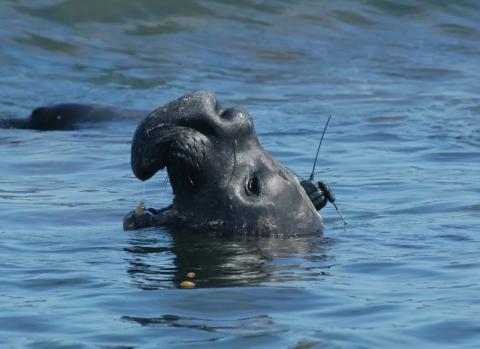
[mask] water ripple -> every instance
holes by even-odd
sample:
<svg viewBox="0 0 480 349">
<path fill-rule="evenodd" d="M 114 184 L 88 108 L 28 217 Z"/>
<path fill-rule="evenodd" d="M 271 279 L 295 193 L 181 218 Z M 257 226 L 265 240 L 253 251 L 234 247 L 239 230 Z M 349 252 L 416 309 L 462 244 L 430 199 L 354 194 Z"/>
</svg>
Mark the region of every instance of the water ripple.
<svg viewBox="0 0 480 349">
<path fill-rule="evenodd" d="M 292 348 L 455 347 L 476 348 L 479 341 L 478 261 L 480 108 L 478 67 L 480 7 L 477 1 L 396 2 L 387 0 L 325 2 L 312 1 L 191 1 L 175 2 L 107 0 L 101 1 L 46 0 L 33 2 L 7 0 L 0 3 L 0 28 L 1 118 L 26 117 L 36 106 L 60 102 L 90 102 L 148 111 L 191 90 L 208 89 L 216 93 L 224 105 L 243 107 L 252 114 L 261 144 L 293 172 L 307 178 L 327 115 L 333 114 L 314 177 L 329 182 L 349 223 L 345 230 L 331 205 L 322 210 L 326 228 L 323 236 L 309 239 L 246 239 L 176 234 L 160 229 L 123 233 L 121 217 L 143 198 L 150 207 L 169 205 L 173 195 L 163 173 L 142 186 L 132 175 L 129 161 L 130 145 L 136 121 L 124 120 L 67 132 L 39 132 L 28 130 L 0 130 L 0 271 L 2 275 L 0 330 L 0 347 L 25 348 L 287 347 Z M 178 286 L 193 270 L 196 289 L 184 290 Z"/>
</svg>

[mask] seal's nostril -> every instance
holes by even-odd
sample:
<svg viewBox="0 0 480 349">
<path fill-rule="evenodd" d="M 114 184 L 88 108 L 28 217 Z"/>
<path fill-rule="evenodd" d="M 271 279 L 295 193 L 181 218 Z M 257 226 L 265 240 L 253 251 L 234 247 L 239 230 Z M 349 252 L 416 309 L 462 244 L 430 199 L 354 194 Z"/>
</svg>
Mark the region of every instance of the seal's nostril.
<svg viewBox="0 0 480 349">
<path fill-rule="evenodd" d="M 241 110 L 234 108 L 230 108 L 225 110 L 221 113 L 220 112 L 220 116 L 222 119 L 230 121 L 234 119 L 242 116 L 243 114 Z"/>
</svg>

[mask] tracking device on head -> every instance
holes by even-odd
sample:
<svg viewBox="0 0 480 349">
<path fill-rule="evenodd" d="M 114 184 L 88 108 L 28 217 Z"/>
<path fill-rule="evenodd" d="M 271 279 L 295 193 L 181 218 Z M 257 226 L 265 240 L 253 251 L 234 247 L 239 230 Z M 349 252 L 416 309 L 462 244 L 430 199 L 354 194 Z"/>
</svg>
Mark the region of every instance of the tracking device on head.
<svg viewBox="0 0 480 349">
<path fill-rule="evenodd" d="M 320 142 L 318 147 L 311 174 L 309 179 L 301 181 L 300 183 L 303 188 L 312 202 L 314 206 L 317 211 L 321 210 L 328 202 L 332 203 L 340 216 L 345 226 L 347 222 L 335 203 L 336 198 L 334 194 L 329 185 L 325 182 L 320 181 L 316 182 L 314 178 L 316 163 L 321 145 L 328 125 L 331 118 L 331 115 L 330 115 L 324 128 Z"/>
<path fill-rule="evenodd" d="M 317 211 L 321 210 L 328 202 L 334 202 L 335 198 L 328 185 L 324 182 L 317 182 L 313 180 L 304 180 L 300 182 L 300 183 L 303 188 L 312 202 L 314 206 Z"/>
</svg>

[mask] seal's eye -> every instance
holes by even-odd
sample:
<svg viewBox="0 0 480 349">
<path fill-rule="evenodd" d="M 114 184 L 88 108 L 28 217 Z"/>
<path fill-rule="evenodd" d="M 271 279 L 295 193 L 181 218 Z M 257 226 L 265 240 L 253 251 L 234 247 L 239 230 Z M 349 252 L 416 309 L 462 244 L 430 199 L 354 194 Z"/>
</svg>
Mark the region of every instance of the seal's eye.
<svg viewBox="0 0 480 349">
<path fill-rule="evenodd" d="M 255 176 L 254 176 L 249 179 L 248 180 L 246 184 L 246 190 L 247 194 L 256 195 L 257 197 L 260 193 L 260 187 L 258 178 Z"/>
</svg>

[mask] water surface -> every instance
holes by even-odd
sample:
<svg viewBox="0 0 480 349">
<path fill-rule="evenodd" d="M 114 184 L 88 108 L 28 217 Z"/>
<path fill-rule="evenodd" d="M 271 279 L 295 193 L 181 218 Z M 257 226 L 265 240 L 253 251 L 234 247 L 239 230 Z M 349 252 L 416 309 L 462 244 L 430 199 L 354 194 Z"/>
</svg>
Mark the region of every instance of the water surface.
<svg viewBox="0 0 480 349">
<path fill-rule="evenodd" d="M 480 94 L 480 5 L 475 1 L 394 2 L 385 0 L 328 2 L 324 1 L 101 1 L 45 0 L 36 2 L 7 0 L 0 3 L 0 117 L 26 117 L 35 106 L 59 102 L 94 102 L 126 108 L 152 109 L 174 98 L 197 89 L 211 89 L 225 106 L 234 105 L 247 109 L 254 118 L 260 141 L 269 152 L 300 175 L 308 175 L 321 131 L 329 114 L 334 115 L 321 151 L 317 178 L 329 181 L 349 222 L 346 232 L 332 207 L 321 210 L 327 226 L 323 236 L 286 239 L 236 239 L 170 233 L 162 229 L 122 232 L 121 218 L 142 199 L 143 186 L 132 174 L 129 163 L 130 143 L 136 122 L 119 122 L 72 131 L 0 130 L 0 301 L 0 346 L 7 348 L 156 348 L 160 347 L 387 348 L 478 348 L 480 341 L 480 242 L 477 229 L 480 222 Z M 161 173 L 146 184 L 145 199 L 148 206 L 161 207 L 171 203 L 171 189 Z M 177 287 L 188 271 L 196 272 L 197 289 L 184 290 Z"/>
</svg>

